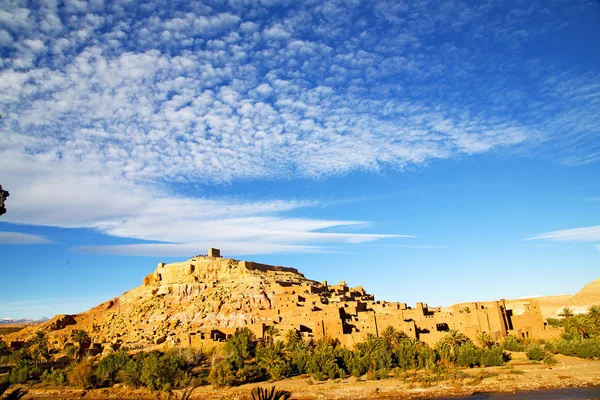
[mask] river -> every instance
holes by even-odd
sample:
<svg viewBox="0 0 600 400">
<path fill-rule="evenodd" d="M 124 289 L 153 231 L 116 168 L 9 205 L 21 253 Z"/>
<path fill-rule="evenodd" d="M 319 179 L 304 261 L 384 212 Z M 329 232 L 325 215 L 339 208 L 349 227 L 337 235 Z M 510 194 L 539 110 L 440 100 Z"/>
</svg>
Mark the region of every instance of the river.
<svg viewBox="0 0 600 400">
<path fill-rule="evenodd" d="M 586 400 L 600 400 L 600 386 L 584 388 L 572 388 L 558 389 L 542 390 L 519 392 L 511 394 L 495 393 L 480 393 L 464 397 L 455 397 L 441 398 L 443 400 L 459 400 L 463 399 L 468 400 L 549 400 L 565 400 L 569 399 Z M 441 400 L 438 397 L 436 400 Z"/>
</svg>

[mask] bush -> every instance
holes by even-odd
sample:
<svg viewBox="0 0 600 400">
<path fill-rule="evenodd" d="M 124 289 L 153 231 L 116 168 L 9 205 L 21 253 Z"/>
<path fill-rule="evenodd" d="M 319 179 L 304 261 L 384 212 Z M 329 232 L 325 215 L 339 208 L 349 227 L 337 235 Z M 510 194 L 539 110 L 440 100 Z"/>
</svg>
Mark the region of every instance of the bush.
<svg viewBox="0 0 600 400">
<path fill-rule="evenodd" d="M 55 385 L 65 385 L 67 382 L 67 376 L 64 370 L 58 369 L 48 370 L 44 371 L 41 377 L 42 381 L 48 383 Z"/>
<path fill-rule="evenodd" d="M 540 346 L 536 344 L 529 346 L 526 352 L 526 355 L 529 360 L 538 361 L 543 361 L 544 358 L 546 354 L 546 351 Z"/>
<path fill-rule="evenodd" d="M 129 355 L 125 351 L 121 350 L 117 352 L 110 354 L 99 361 L 96 369 L 96 373 L 100 381 L 110 386 L 117 382 L 118 375 L 122 372 L 130 360 Z"/>
<path fill-rule="evenodd" d="M 308 368 L 308 363 L 311 357 L 311 352 L 307 346 L 303 343 L 301 344 L 295 345 L 290 355 L 290 361 L 292 369 L 292 373 L 295 372 L 299 374 L 303 374 L 307 372 Z"/>
<path fill-rule="evenodd" d="M 12 384 L 24 384 L 27 382 L 29 375 L 29 368 L 31 368 L 27 366 L 24 366 L 20 367 L 14 367 L 11 371 L 9 378 L 9 382 Z"/>
<path fill-rule="evenodd" d="M 416 368 L 417 359 L 416 344 L 415 342 L 406 340 L 399 343 L 398 345 L 394 350 L 394 355 L 398 366 L 404 370 Z"/>
<path fill-rule="evenodd" d="M 510 336 L 505 337 L 502 343 L 502 348 L 509 351 L 515 351 L 520 352 L 525 351 L 525 347 L 517 337 L 513 335 L 508 335 Z"/>
<path fill-rule="evenodd" d="M 243 328 L 238 331 L 231 337 L 227 341 L 225 347 L 226 359 L 232 364 L 235 369 L 239 369 L 243 368 L 244 364 L 255 356 L 256 340 L 255 335 L 247 328 Z"/>
<path fill-rule="evenodd" d="M 485 367 L 494 366 L 500 366 L 505 364 L 506 358 L 502 348 L 496 346 L 489 349 L 485 349 L 481 350 L 481 359 L 480 364 Z"/>
<path fill-rule="evenodd" d="M 81 387 L 85 389 L 90 388 L 95 386 L 97 380 L 93 370 L 92 362 L 90 359 L 86 359 L 74 366 L 72 370 L 67 373 L 67 378 L 70 385 L 75 386 Z"/>
<path fill-rule="evenodd" d="M 471 343 L 463 344 L 459 349 L 457 358 L 456 363 L 458 366 L 471 368 L 475 366 L 479 366 L 481 362 L 481 350 Z"/>
<path fill-rule="evenodd" d="M 420 349 L 417 355 L 417 367 L 421 369 L 433 370 L 436 366 L 437 356 L 435 351 L 426 344 L 422 344 Z"/>
<path fill-rule="evenodd" d="M 357 377 L 364 375 L 369 369 L 368 360 L 357 353 L 359 352 L 351 351 L 345 351 L 344 354 L 344 363 L 349 373 L 354 376 Z"/>
<path fill-rule="evenodd" d="M 236 371 L 235 376 L 235 384 L 238 385 L 266 380 L 268 377 L 261 368 L 259 368 L 256 364 L 248 363 L 242 368 Z"/>
<path fill-rule="evenodd" d="M 168 392 L 175 388 L 179 388 L 189 380 L 187 373 L 182 370 L 183 364 L 176 351 L 171 351 L 161 355 L 157 352 L 148 353 L 143 359 L 143 363 L 140 374 L 140 380 L 143 385 L 152 390 L 162 390 Z"/>
<path fill-rule="evenodd" d="M 573 356 L 588 359 L 600 359 L 600 340 L 596 339 L 585 339 L 581 342 L 578 338 L 574 340 L 560 340 L 549 344 L 548 349 L 553 352 L 569 356 Z"/>
<path fill-rule="evenodd" d="M 142 385 L 142 381 L 141 376 L 143 364 L 143 360 L 141 357 L 137 357 L 130 360 L 125 366 L 123 370 L 123 380 L 126 384 L 130 386 L 139 387 Z"/>
<path fill-rule="evenodd" d="M 222 360 L 213 367 L 210 372 L 208 379 L 210 383 L 216 387 L 230 386 L 234 385 L 236 381 L 236 377 L 232 367 L 230 363 L 224 360 Z"/>
<path fill-rule="evenodd" d="M 2 340 L 0 340 L 0 358 L 2 358 L 10 355 L 11 353 L 10 349 L 7 344 L 7 343 Z"/>
<path fill-rule="evenodd" d="M 328 340 L 321 340 L 316 346 L 310 359 L 307 366 L 308 371 L 314 379 L 321 380 L 330 379 L 334 379 L 338 377 L 343 377 L 345 374 L 338 364 L 338 354 L 335 349 L 335 344 Z"/>
<path fill-rule="evenodd" d="M 546 353 L 543 360 L 544 363 L 550 365 L 554 365 L 558 363 L 558 362 L 550 353 Z"/>
<path fill-rule="evenodd" d="M 258 365 L 269 375 L 271 380 L 277 380 L 285 378 L 290 374 L 292 367 L 290 362 L 284 351 L 284 346 L 282 342 L 276 342 L 265 346 L 261 345 L 257 346 L 256 355 L 257 353 Z"/>
</svg>

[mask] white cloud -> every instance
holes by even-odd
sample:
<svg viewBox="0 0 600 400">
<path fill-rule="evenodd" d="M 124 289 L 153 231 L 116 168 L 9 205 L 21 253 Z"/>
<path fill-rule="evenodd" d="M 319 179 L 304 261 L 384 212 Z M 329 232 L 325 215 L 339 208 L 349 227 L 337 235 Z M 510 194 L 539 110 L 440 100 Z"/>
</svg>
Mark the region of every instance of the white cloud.
<svg viewBox="0 0 600 400">
<path fill-rule="evenodd" d="M 36 53 L 38 53 L 44 50 L 45 46 L 43 41 L 38 39 L 34 39 L 36 40 L 24 40 L 24 43 Z"/>
<path fill-rule="evenodd" d="M 0 245 L 20 245 L 43 244 L 49 244 L 54 242 L 50 240 L 41 236 L 36 235 L 13 232 L 0 231 Z"/>
<path fill-rule="evenodd" d="M 269 95 L 273 92 L 273 88 L 268 84 L 264 83 L 262 83 L 255 89 L 258 93 L 264 96 L 268 96 Z"/>
<path fill-rule="evenodd" d="M 558 241 L 600 241 L 600 226 L 592 226 L 588 227 L 561 230 L 538 234 L 527 238 L 524 240 L 540 240 L 542 239 Z"/>
<path fill-rule="evenodd" d="M 597 160 L 600 153 L 597 143 L 600 75 L 594 70 L 560 69 L 561 63 L 541 62 L 518 48 L 524 40 L 534 40 L 550 30 L 560 30 L 563 8 L 577 15 L 588 15 L 587 5 L 565 3 L 552 10 L 513 5 L 504 13 L 487 0 L 479 6 L 458 2 L 440 6 L 431 0 L 407 4 L 390 1 L 344 4 L 335 2 L 279 4 L 286 12 L 269 13 L 270 4 L 233 2 L 216 10 L 202 2 L 190 1 L 165 10 L 147 2 L 137 14 L 133 3 L 71 0 L 61 7 L 51 0 L 29 10 L 16 1 L 0 5 L 0 43 L 10 49 L 0 61 L 0 105 L 4 116 L 0 124 L 0 174 L 12 193 L 9 217 L 13 222 L 68 227 L 93 227 L 111 235 L 185 243 L 179 232 L 201 232 L 213 212 L 223 232 L 236 238 L 282 246 L 309 246 L 377 240 L 388 236 L 322 232 L 312 226 L 323 222 L 298 218 L 289 221 L 293 229 L 282 229 L 273 222 L 307 203 L 290 201 L 245 201 L 179 197 L 168 193 L 163 184 L 206 182 L 216 184 L 247 180 L 331 177 L 359 170 L 372 171 L 426 164 L 433 160 L 497 151 L 538 148 L 572 165 Z M 173 220 L 174 230 L 164 221 L 154 229 L 150 221 L 162 221 L 161 211 L 178 209 L 199 217 L 186 228 L 182 213 Z M 262 223 L 262 229 L 239 225 L 244 218 Z M 204 237 L 188 237 L 187 243 L 203 243 Z M 339 230 L 340 220 L 322 223 Z M 210 240 L 224 240 L 215 233 Z"/>
<path fill-rule="evenodd" d="M 325 251 L 332 245 L 354 244 L 412 236 L 365 233 L 344 233 L 348 226 L 354 230 L 368 225 L 361 221 L 312 219 L 286 216 L 288 212 L 319 205 L 315 202 L 287 200 L 248 201 L 229 199 L 192 198 L 170 194 L 168 190 L 92 174 L 69 163 L 64 159 L 59 160 L 30 156 L 25 158 L 14 155 L 0 160 L 0 169 L 11 172 L 2 183 L 11 193 L 3 221 L 23 224 L 55 226 L 69 228 L 91 228 L 114 237 L 163 242 L 159 244 L 146 244 L 119 246 L 83 246 L 78 251 L 133 255 L 189 255 L 209 246 L 220 246 L 231 254 L 254 254 L 272 252 L 292 252 Z"/>
<path fill-rule="evenodd" d="M 79 246 L 73 248 L 73 251 L 90 254 L 106 254 L 130 256 L 138 256 L 142 255 L 146 256 L 167 257 L 190 257 L 197 254 L 201 254 L 205 252 L 207 248 L 212 247 L 221 248 L 223 256 L 253 255 L 271 253 L 305 253 L 307 252 L 314 253 L 326 250 L 318 246 L 287 245 L 275 243 L 268 243 L 230 242 L 206 241 L 204 242 L 177 244 L 145 244 L 125 245 L 103 246 Z"/>
</svg>

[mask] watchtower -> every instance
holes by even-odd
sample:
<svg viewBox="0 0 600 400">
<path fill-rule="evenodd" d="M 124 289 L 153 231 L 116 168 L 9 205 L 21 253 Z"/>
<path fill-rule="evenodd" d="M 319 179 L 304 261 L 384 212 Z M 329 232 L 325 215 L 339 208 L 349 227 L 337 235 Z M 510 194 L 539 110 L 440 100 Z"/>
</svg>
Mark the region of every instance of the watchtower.
<svg viewBox="0 0 600 400">
<path fill-rule="evenodd" d="M 209 248 L 208 251 L 208 256 L 212 258 L 221 258 L 220 249 L 213 248 Z"/>
</svg>

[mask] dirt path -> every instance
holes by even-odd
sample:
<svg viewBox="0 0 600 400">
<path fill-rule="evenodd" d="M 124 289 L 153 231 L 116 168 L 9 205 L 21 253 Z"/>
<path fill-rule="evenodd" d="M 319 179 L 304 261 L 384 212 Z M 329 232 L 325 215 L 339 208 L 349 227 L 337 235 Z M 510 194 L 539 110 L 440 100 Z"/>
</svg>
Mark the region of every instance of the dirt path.
<svg viewBox="0 0 600 400">
<path fill-rule="evenodd" d="M 600 385 L 600 361 L 591 361 L 557 355 L 558 364 L 551 367 L 541 364 L 529 364 L 522 353 L 514 353 L 512 361 L 505 367 L 475 368 L 460 371 L 468 375 L 460 378 L 435 382 L 427 381 L 427 374 L 412 375 L 407 379 L 393 378 L 377 381 L 368 381 L 352 377 L 335 381 L 317 382 L 308 377 L 296 377 L 276 382 L 277 388 L 290 391 L 294 400 L 304 400 L 397 399 L 412 399 L 469 395 L 476 392 L 495 392 L 510 393 L 519 391 Z M 152 393 L 142 389 L 135 390 L 117 387 L 109 389 L 98 389 L 86 391 L 80 389 L 37 386 L 29 389 L 28 395 L 25 399 L 125 399 L 169 399 L 168 395 Z M 255 386 L 269 387 L 273 384 L 263 382 L 259 384 L 250 384 L 228 389 L 214 389 L 209 386 L 196 388 L 191 399 L 201 400 L 248 399 L 250 390 Z M 176 392 L 170 399 L 178 399 L 181 392 Z"/>
</svg>

